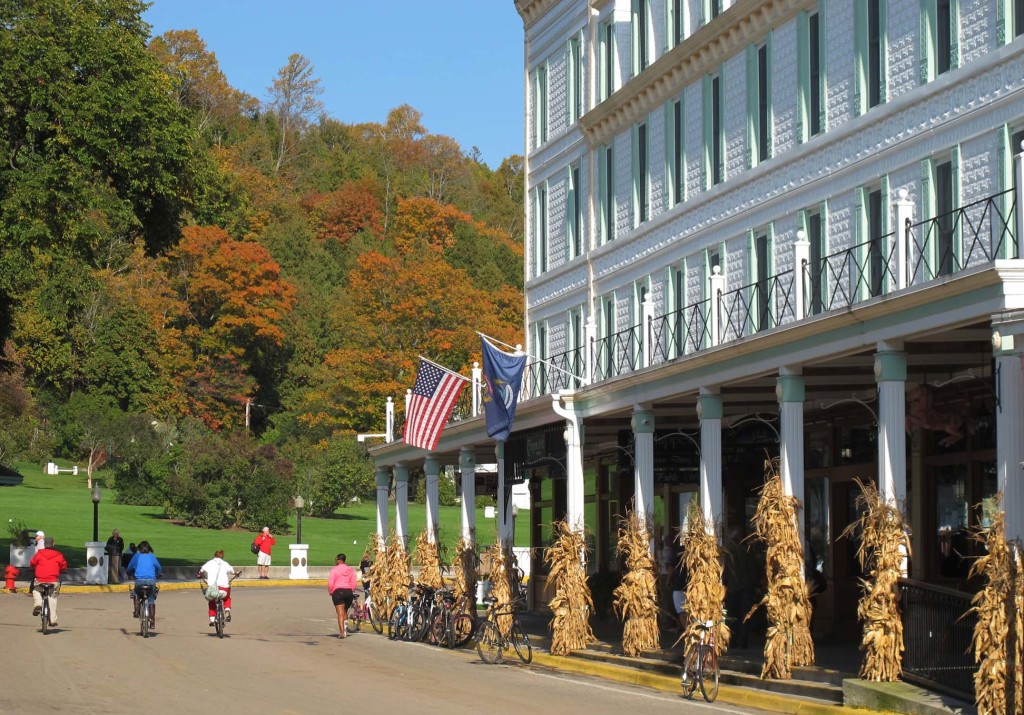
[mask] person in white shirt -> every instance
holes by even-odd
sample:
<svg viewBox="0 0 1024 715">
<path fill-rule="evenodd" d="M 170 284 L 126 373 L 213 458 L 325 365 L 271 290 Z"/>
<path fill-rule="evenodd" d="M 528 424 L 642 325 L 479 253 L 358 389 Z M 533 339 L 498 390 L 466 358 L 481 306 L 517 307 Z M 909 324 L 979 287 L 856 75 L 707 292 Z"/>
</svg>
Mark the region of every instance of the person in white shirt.
<svg viewBox="0 0 1024 715">
<path fill-rule="evenodd" d="M 225 621 L 231 621 L 231 577 L 237 575 L 232 566 L 223 559 L 224 554 L 223 550 L 217 550 L 213 558 L 202 566 L 199 573 L 199 577 L 205 579 L 209 585 L 216 585 L 224 594 Z M 209 625 L 214 626 L 216 613 L 216 601 L 212 600 L 208 602 Z"/>
</svg>

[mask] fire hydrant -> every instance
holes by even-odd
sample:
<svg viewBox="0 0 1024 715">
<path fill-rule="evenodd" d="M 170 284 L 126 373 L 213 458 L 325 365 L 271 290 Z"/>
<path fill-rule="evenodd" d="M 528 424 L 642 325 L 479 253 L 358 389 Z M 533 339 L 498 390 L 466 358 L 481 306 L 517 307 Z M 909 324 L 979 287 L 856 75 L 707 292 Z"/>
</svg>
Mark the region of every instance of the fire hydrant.
<svg viewBox="0 0 1024 715">
<path fill-rule="evenodd" d="M 11 564 L 8 564 L 5 569 L 4 573 L 5 577 L 5 588 L 9 591 L 13 592 L 16 590 L 15 581 L 19 574 L 19 569 Z"/>
</svg>

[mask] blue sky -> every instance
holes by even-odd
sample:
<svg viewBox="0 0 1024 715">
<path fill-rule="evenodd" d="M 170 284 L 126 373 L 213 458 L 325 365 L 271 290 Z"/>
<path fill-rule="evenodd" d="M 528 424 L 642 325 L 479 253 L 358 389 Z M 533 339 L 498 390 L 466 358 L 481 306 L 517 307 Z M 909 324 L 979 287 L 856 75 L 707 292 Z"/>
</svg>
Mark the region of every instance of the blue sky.
<svg viewBox="0 0 1024 715">
<path fill-rule="evenodd" d="M 291 53 L 299 52 L 311 60 L 324 88 L 323 101 L 327 114 L 344 123 L 383 122 L 389 110 L 406 102 L 421 112 L 424 127 L 431 133 L 452 136 L 468 153 L 475 145 L 488 165 L 495 169 L 507 155 L 523 153 L 523 28 L 513 0 L 290 0 L 155 0 L 144 16 L 155 36 L 171 29 L 196 29 L 218 60 L 231 85 L 265 101 L 266 90 Z"/>
</svg>

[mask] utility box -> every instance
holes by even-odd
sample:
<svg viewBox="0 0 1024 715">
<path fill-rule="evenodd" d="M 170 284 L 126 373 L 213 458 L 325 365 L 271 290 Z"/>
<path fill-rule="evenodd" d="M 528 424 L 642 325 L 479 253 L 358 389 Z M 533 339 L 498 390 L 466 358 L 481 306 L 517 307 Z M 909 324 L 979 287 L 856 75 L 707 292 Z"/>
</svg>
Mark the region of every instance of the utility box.
<svg viewBox="0 0 1024 715">
<path fill-rule="evenodd" d="M 86 542 L 86 575 L 85 579 L 87 584 L 96 585 L 106 585 L 108 582 L 108 573 L 107 556 L 105 552 L 106 545 L 105 542 L 96 541 L 94 542 Z"/>
<path fill-rule="evenodd" d="M 308 571 L 308 544 L 289 544 L 291 558 L 289 579 L 306 580 L 309 578 Z"/>
</svg>

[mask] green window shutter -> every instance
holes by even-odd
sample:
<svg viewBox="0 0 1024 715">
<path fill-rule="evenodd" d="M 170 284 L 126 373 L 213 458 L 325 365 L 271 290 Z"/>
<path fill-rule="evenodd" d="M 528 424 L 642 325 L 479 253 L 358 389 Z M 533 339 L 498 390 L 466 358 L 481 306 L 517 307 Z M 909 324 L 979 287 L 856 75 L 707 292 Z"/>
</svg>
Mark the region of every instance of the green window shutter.
<svg viewBox="0 0 1024 715">
<path fill-rule="evenodd" d="M 1007 4 L 1013 0 L 996 0 L 996 46 L 999 47 L 1007 43 L 1007 34 L 1006 30 L 1009 8 Z M 1012 35 L 1012 32 L 1008 34 Z"/>
<path fill-rule="evenodd" d="M 951 148 L 950 155 L 952 194 L 952 201 L 954 208 L 962 207 L 962 202 L 960 176 L 961 148 L 958 143 Z M 953 238 L 953 249 L 955 253 L 957 265 L 962 265 L 963 249 L 962 243 L 963 239 L 961 222 L 955 219 L 955 234 Z"/>
<path fill-rule="evenodd" d="M 879 91 L 880 105 L 888 101 L 887 80 L 888 51 L 889 47 L 887 32 L 888 3 L 880 2 L 879 13 L 879 41 L 881 57 L 879 59 Z"/>
<path fill-rule="evenodd" d="M 631 128 L 631 145 L 632 207 L 632 224 L 635 229 L 640 223 L 640 183 L 643 179 L 640 175 L 639 138 L 638 125 L 634 124 Z"/>
<path fill-rule="evenodd" d="M 1013 154 L 1011 148 L 1011 136 L 1008 124 L 1003 124 L 998 131 L 997 169 L 1000 190 L 1004 192 L 1014 187 L 1013 172 Z M 1004 237 L 998 257 L 1004 258 L 1010 255 L 1008 242 L 1013 242 L 1016 237 L 1016 221 L 1008 221 L 1008 231 L 1004 232 Z M 1012 195 L 1004 195 L 1001 199 L 1001 212 L 1003 216 L 1009 216 L 1010 208 L 1014 200 Z"/>
<path fill-rule="evenodd" d="M 712 163 L 713 157 L 712 144 L 714 140 L 712 136 L 712 78 L 708 75 L 704 75 L 702 79 L 703 128 L 704 148 L 704 179 L 703 183 L 705 192 L 712 187 L 713 171 Z"/>
<path fill-rule="evenodd" d="M 606 199 L 607 195 L 608 181 L 605 156 L 605 148 L 603 146 L 597 148 L 598 160 L 598 198 L 599 228 L 599 244 L 603 244 L 608 240 L 609 234 L 609 228 L 607 224 L 607 203 Z"/>
<path fill-rule="evenodd" d="M 935 63 L 934 57 L 936 44 L 935 40 L 936 34 L 936 0 L 920 0 L 920 38 L 919 80 L 921 85 L 928 83 L 933 77 L 933 70 Z"/>
<path fill-rule="evenodd" d="M 673 153 L 675 149 L 675 143 L 673 121 L 673 102 L 670 100 L 663 105 L 664 145 L 663 159 L 665 168 L 665 187 L 662 204 L 665 210 L 672 207 L 673 188 L 675 184 Z"/>
<path fill-rule="evenodd" d="M 888 235 L 891 231 L 892 220 L 890 206 L 891 208 L 890 185 L 888 173 L 880 177 L 880 190 L 882 198 L 883 214 L 881 223 L 882 227 L 883 235 Z"/>
<path fill-rule="evenodd" d="M 757 165 L 757 155 L 758 91 L 757 62 L 757 47 L 749 44 L 746 49 L 746 75 L 747 115 L 746 120 L 747 150 L 747 168 L 751 168 Z"/>
<path fill-rule="evenodd" d="M 868 249 L 865 244 L 869 239 L 867 208 L 867 190 L 862 187 L 857 187 L 855 195 L 855 229 L 856 233 L 855 244 L 860 246 L 857 250 L 855 259 L 860 266 L 865 264 Z M 867 296 L 867 288 L 866 281 L 859 280 L 853 271 L 848 279 L 851 281 L 850 290 L 851 301 L 861 301 Z"/>
<path fill-rule="evenodd" d="M 956 69 L 959 65 L 959 45 L 960 35 L 959 12 L 959 0 L 951 0 L 950 5 L 950 69 Z"/>
<path fill-rule="evenodd" d="M 818 15 L 819 38 L 818 45 L 819 65 L 820 125 L 822 133 L 827 130 L 828 103 L 827 64 L 828 31 L 826 9 L 829 0 L 820 0 Z M 824 213 L 821 219 L 824 223 Z"/>
<path fill-rule="evenodd" d="M 802 143 L 809 139 L 811 122 L 809 114 L 810 110 L 810 39 L 808 13 L 804 11 L 799 13 L 797 20 L 798 76 L 797 142 Z"/>
<path fill-rule="evenodd" d="M 766 39 L 766 48 L 767 82 L 766 86 L 767 114 L 768 118 L 767 125 L 767 158 L 774 156 L 773 144 L 774 126 L 773 97 L 773 33 L 769 32 Z"/>
<path fill-rule="evenodd" d="M 865 2 L 860 1 L 855 3 L 854 10 L 855 75 L 854 88 L 854 115 L 860 115 L 865 113 L 869 95 L 867 85 L 868 78 L 867 73 L 867 53 L 868 49 L 867 36 L 867 7 Z"/>
<path fill-rule="evenodd" d="M 567 170 L 567 182 L 568 188 L 566 206 L 566 224 L 567 228 L 566 247 L 567 260 L 574 258 L 573 252 L 574 248 L 574 238 L 579 228 L 576 224 L 576 216 L 573 208 L 575 204 L 576 188 L 573 183 L 572 178 L 572 165 Z"/>
<path fill-rule="evenodd" d="M 921 220 L 934 219 L 936 211 L 934 189 L 935 161 L 929 158 L 921 161 Z M 930 280 L 937 274 L 937 248 L 935 239 L 928 239 L 926 244 L 926 235 L 920 235 L 925 233 L 930 229 L 926 223 L 917 227 L 918 234 L 915 238 L 919 245 L 915 250 L 919 250 L 924 253 L 923 258 L 928 267 L 928 273 L 922 275 L 922 280 Z"/>
</svg>

